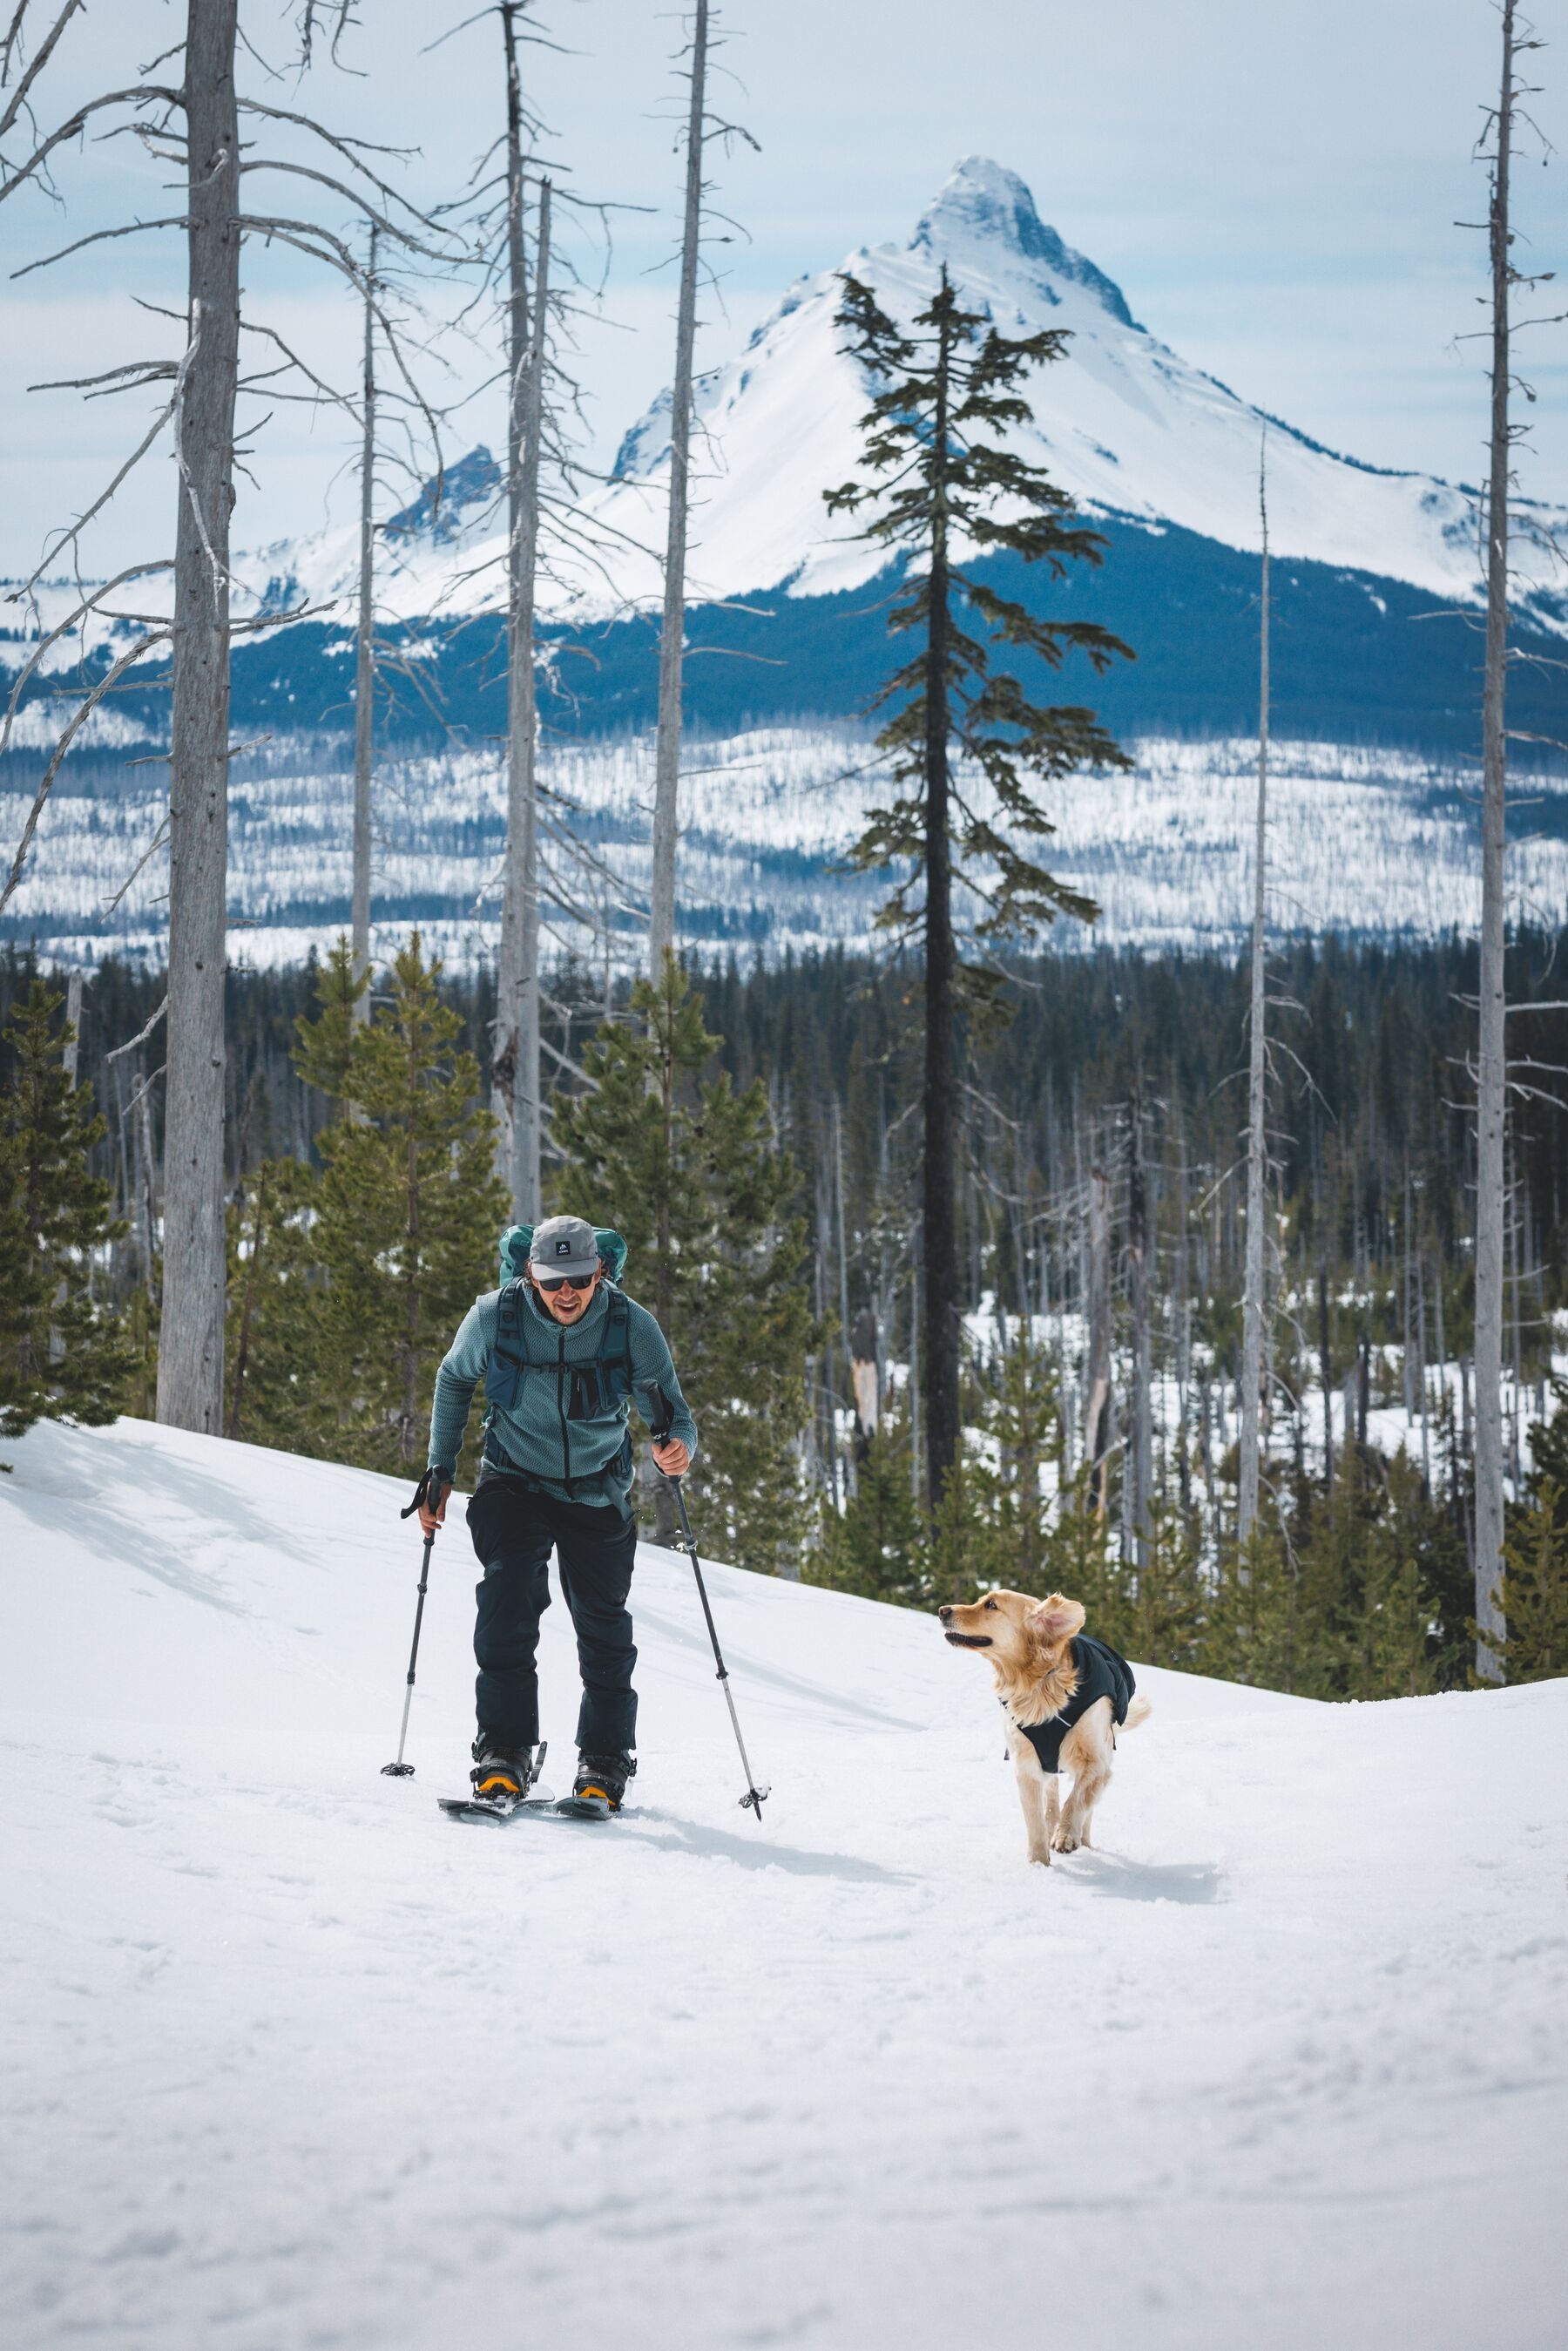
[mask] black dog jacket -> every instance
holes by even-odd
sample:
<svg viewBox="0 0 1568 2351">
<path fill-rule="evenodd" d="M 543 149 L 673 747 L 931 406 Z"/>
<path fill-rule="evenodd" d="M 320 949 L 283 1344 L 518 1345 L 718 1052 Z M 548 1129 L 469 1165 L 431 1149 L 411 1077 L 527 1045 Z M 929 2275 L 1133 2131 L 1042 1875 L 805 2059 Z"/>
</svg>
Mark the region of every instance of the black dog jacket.
<svg viewBox="0 0 1568 2351">
<path fill-rule="evenodd" d="M 1013 1725 L 1034 1747 L 1044 1773 L 1059 1773 L 1061 1748 L 1065 1736 L 1095 1702 L 1107 1696 L 1112 1700 L 1114 1723 L 1124 1724 L 1136 1687 L 1133 1671 L 1122 1656 L 1105 1643 L 1087 1635 L 1077 1635 L 1070 1643 L 1077 1680 L 1075 1692 L 1058 1713 L 1037 1725 Z"/>
</svg>

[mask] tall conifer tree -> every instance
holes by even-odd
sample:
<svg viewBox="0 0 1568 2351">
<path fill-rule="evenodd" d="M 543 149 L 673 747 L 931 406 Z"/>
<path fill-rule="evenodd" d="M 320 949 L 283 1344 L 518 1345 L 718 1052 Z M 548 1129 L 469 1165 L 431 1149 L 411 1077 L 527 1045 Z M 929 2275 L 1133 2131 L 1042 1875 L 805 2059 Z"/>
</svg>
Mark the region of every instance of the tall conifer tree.
<svg viewBox="0 0 1568 2351">
<path fill-rule="evenodd" d="M 319 1138 L 325 1167 L 315 1193 L 311 1249 L 325 1282 L 316 1323 L 320 1353 L 315 1374 L 332 1421 L 317 1449 L 395 1472 L 421 1452 L 436 1367 L 474 1295 L 495 1285 L 497 1241 L 510 1212 L 509 1191 L 494 1172 L 494 1120 L 481 1105 L 481 1072 L 472 1054 L 452 1050 L 462 1022 L 437 997 L 441 961 L 426 960 L 416 931 L 388 974 L 389 1002 L 357 1025 L 352 1011 L 363 981 L 355 982 L 349 942 L 340 938 L 320 983 L 321 1019 L 299 1023 L 298 1069 L 307 1081 L 335 1096 L 348 1113 Z"/>
<path fill-rule="evenodd" d="M 618 1228 L 629 1243 L 628 1290 L 658 1316 L 700 1424 L 701 1451 L 692 1477 L 693 1496 L 710 1507 L 710 1547 L 749 1566 L 777 1572 L 798 1558 L 809 1515 L 797 1448 L 807 1418 L 803 1364 L 818 1340 L 803 1278 L 807 1254 L 805 1222 L 794 1213 L 799 1177 L 790 1155 L 776 1146 L 762 1083 L 736 1093 L 727 1074 L 707 1075 L 721 1040 L 708 1031 L 684 971 L 667 956 L 658 985 L 641 979 L 632 992 L 629 1022 L 605 1027 L 585 1052 L 593 1091 L 554 1098 L 551 1126 L 564 1162 L 554 1182 L 554 1207 Z"/>
<path fill-rule="evenodd" d="M 1075 519 L 1069 496 L 1001 437 L 1031 418 L 1023 388 L 1032 369 L 1064 356 L 1064 329 L 1009 340 L 958 300 L 943 269 L 940 289 L 906 334 L 887 316 L 866 284 L 846 275 L 839 319 L 850 351 L 877 388 L 863 422 L 865 475 L 825 494 L 830 513 L 870 512 L 863 534 L 910 565 L 890 611 L 889 629 L 916 636 L 919 649 L 895 671 L 872 705 L 892 711 L 878 738 L 900 793 L 873 812 L 851 856 L 862 870 L 908 865 L 879 921 L 923 946 L 925 998 L 923 1206 L 926 1441 L 930 1508 L 937 1512 L 959 1449 L 960 1299 L 955 1154 L 961 1116 L 957 1028 L 961 1002 L 994 1010 L 1002 976 L 987 958 L 999 945 L 1033 935 L 1061 913 L 1092 921 L 1096 906 L 1050 873 L 1018 844 L 1054 831 L 1033 788 L 1087 766 L 1131 765 L 1088 707 L 1036 704 L 1017 674 L 992 668 L 993 648 L 1017 648 L 1054 671 L 1075 650 L 1099 672 L 1130 648 L 1096 622 L 1043 618 L 960 565 L 963 558 L 1012 554 L 1061 580 L 1073 561 L 1100 561 L 1104 538 Z"/>
<path fill-rule="evenodd" d="M 106 1131 L 88 1090 L 77 1088 L 62 1057 L 75 1037 L 69 1022 L 56 1029 L 53 1019 L 64 998 L 35 978 L 3 1033 L 9 1068 L 0 1103 L 0 1436 L 17 1437 L 40 1418 L 69 1418 L 96 1426 L 112 1420 L 122 1408 L 133 1367 L 133 1353 L 119 1319 L 92 1296 L 91 1254 L 125 1233 L 112 1217 L 110 1186 L 89 1172 L 89 1153 Z"/>
</svg>

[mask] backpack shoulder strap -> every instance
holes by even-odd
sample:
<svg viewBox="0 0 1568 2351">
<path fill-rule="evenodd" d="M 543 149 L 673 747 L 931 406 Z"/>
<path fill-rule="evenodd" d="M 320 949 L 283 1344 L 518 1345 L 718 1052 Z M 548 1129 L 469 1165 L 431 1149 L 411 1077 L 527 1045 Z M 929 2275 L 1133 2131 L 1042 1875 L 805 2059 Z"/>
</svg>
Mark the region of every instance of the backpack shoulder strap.
<svg viewBox="0 0 1568 2351">
<path fill-rule="evenodd" d="M 495 1335 L 485 1374 L 485 1390 L 489 1409 L 514 1407 L 531 1360 L 526 1332 L 527 1308 L 523 1280 L 508 1280 L 498 1292 Z"/>
<path fill-rule="evenodd" d="M 607 1375 L 600 1384 L 617 1405 L 629 1401 L 632 1392 L 629 1303 L 624 1293 L 613 1282 L 607 1284 L 607 1311 L 597 1359 L 601 1371 Z"/>
</svg>

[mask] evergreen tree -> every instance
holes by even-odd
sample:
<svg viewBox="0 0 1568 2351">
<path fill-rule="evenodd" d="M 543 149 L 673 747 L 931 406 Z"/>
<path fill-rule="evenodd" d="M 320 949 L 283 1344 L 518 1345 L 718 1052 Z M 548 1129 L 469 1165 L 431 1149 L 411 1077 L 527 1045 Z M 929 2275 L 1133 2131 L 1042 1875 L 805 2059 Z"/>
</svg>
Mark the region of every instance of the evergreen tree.
<svg viewBox="0 0 1568 2351">
<path fill-rule="evenodd" d="M 225 1432 L 228 1437 L 301 1453 L 330 1452 L 338 1417 L 322 1383 L 324 1284 L 316 1259 L 317 1177 L 307 1163 L 290 1158 L 262 1160 L 229 1212 Z"/>
<path fill-rule="evenodd" d="M 1505 1680 L 1511 1685 L 1568 1675 L 1568 1495 L 1550 1478 L 1541 1480 L 1531 1507 L 1515 1514 L 1505 1545 L 1501 1596 L 1507 1613 L 1502 1657 Z"/>
<path fill-rule="evenodd" d="M 1568 1674 L 1568 1381 L 1552 1382 L 1553 1416 L 1533 1424 L 1530 1432 L 1532 1469 L 1526 1505 L 1513 1511 L 1505 1547 L 1501 1595 L 1506 1630 L 1502 1652 L 1504 1677 L 1511 1685 Z"/>
<path fill-rule="evenodd" d="M 863 421 L 865 480 L 825 493 L 830 514 L 875 508 L 863 535 L 915 562 L 890 609 L 889 629 L 921 639 L 914 656 L 896 670 L 873 705 L 893 707 L 879 737 L 900 795 L 872 814 L 851 858 L 862 870 L 908 865 L 879 920 L 901 938 L 919 937 L 924 947 L 923 1213 L 924 1370 L 929 1498 L 934 1513 L 960 1454 L 960 1293 L 955 1152 L 961 1112 L 956 1028 L 961 975 L 970 1003 L 995 1008 L 997 972 L 961 956 L 964 928 L 983 955 L 1066 914 L 1090 921 L 1097 910 L 1018 846 L 1053 831 L 1030 778 L 1049 783 L 1085 765 L 1131 764 L 1086 707 L 1035 704 L 1017 675 L 992 668 L 992 646 L 1017 647 L 1054 671 L 1071 650 L 1084 652 L 1098 673 L 1129 649 L 1097 623 L 1043 619 L 957 565 L 963 544 L 983 556 L 1010 553 L 1062 579 L 1070 561 L 1099 561 L 1104 539 L 1073 519 L 1069 496 L 995 436 L 1030 421 L 1021 387 L 1032 368 L 1064 356 L 1063 329 L 1011 340 L 959 303 L 943 269 L 940 291 L 903 334 L 862 282 L 846 275 L 839 319 L 850 352 L 879 387 Z M 981 909 L 967 926 L 954 908 L 954 878 Z M 988 800 L 950 764 L 953 746 L 981 776 Z M 959 624 L 965 605 L 986 639 Z"/>
<path fill-rule="evenodd" d="M 836 1590 L 919 1609 L 936 1605 L 926 1527 L 911 1485 L 909 1417 L 895 1399 L 884 1412 L 857 1468 L 856 1487 L 841 1512 L 825 1511 L 822 1536 L 808 1566 L 806 1580 Z"/>
<path fill-rule="evenodd" d="M 1046 1472 L 1062 1462 L 1057 1382 L 1054 1366 L 1033 1338 L 1026 1319 L 1002 1361 L 997 1384 L 992 1390 L 977 1382 L 968 1417 L 979 1438 L 977 1457 L 966 1472 L 971 1505 L 992 1532 L 991 1580 L 1008 1588 L 1042 1593 L 1041 1577 L 1048 1547 Z"/>
<path fill-rule="evenodd" d="M 585 1050 L 589 1089 L 553 1101 L 552 1131 L 562 1162 L 551 1184 L 555 1207 L 618 1229 L 629 1243 L 628 1290 L 657 1315 L 701 1430 L 691 1489 L 708 1511 L 707 1541 L 716 1554 L 774 1572 L 800 1558 L 810 1526 L 810 1503 L 800 1468 L 799 1442 L 806 1422 L 805 1355 L 818 1342 L 804 1280 L 806 1228 L 793 1210 L 799 1182 L 794 1162 L 774 1141 L 765 1093 L 760 1082 L 736 1093 L 727 1073 L 706 1076 L 720 1040 L 707 1029 L 686 974 L 668 957 L 659 982 L 638 981 L 628 1023 L 606 1026 Z M 666 1541 L 673 1529 L 666 1516 L 657 1530 Z"/>
<path fill-rule="evenodd" d="M 123 1409 L 133 1370 L 133 1352 L 119 1316 L 93 1296 L 93 1253 L 123 1236 L 126 1228 L 112 1217 L 110 1186 L 89 1172 L 89 1152 L 106 1132 L 87 1089 L 77 1089 L 61 1059 L 71 1034 L 68 1023 L 53 1027 L 62 998 L 36 977 L 15 1007 L 4 1034 L 8 1073 L 0 1102 L 0 1435 L 16 1437 L 41 1418 L 68 1418 L 90 1425 L 108 1424 Z"/>
<path fill-rule="evenodd" d="M 495 1285 L 497 1242 L 508 1217 L 509 1194 L 494 1174 L 494 1121 L 482 1104 L 481 1073 L 473 1055 L 452 1049 L 462 1021 L 439 1000 L 440 959 L 425 960 L 417 930 L 385 977 L 390 1000 L 357 1026 L 351 1013 L 367 980 L 353 977 L 349 943 L 340 938 L 319 981 L 319 1018 L 298 1022 L 297 1066 L 306 1081 L 337 1098 L 346 1113 L 318 1138 L 324 1168 L 315 1191 L 309 1245 L 323 1282 L 311 1328 L 320 1353 L 315 1370 L 317 1451 L 392 1472 L 421 1459 L 436 1367 L 474 1295 Z"/>
</svg>

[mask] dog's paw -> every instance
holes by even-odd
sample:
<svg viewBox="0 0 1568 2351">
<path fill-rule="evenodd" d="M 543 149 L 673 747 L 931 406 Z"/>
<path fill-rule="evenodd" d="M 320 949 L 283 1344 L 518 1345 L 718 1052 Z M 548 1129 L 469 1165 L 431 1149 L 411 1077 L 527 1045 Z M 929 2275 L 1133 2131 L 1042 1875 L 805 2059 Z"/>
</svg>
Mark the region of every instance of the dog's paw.
<svg viewBox="0 0 1568 2351">
<path fill-rule="evenodd" d="M 1051 1851 L 1049 1846 L 1042 1846 L 1038 1848 L 1031 1848 L 1028 1856 L 1030 1864 L 1044 1866 L 1049 1866 L 1051 1863 Z"/>
<path fill-rule="evenodd" d="M 1053 1849 L 1058 1853 L 1069 1854 L 1077 1850 L 1081 1841 L 1078 1835 L 1064 1826 L 1057 1829 L 1052 1839 Z"/>
</svg>

